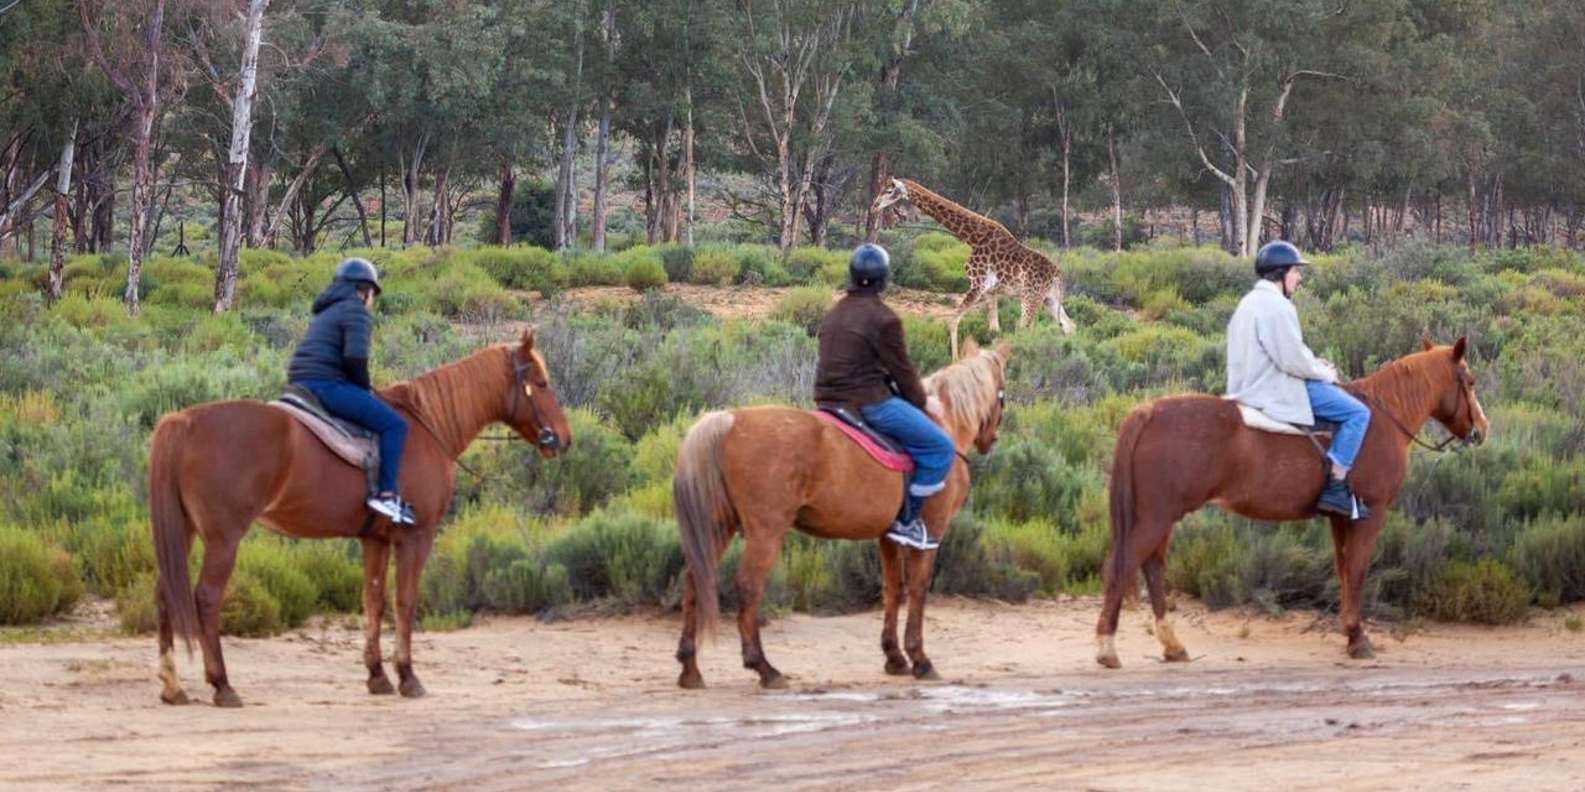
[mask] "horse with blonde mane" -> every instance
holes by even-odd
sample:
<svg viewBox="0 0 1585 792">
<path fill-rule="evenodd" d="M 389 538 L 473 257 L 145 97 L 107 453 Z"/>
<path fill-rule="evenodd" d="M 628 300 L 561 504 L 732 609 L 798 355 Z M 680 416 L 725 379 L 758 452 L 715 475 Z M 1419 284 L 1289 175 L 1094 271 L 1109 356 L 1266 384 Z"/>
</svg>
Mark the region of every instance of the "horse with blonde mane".
<svg viewBox="0 0 1585 792">
<path fill-rule="evenodd" d="M 881 640 L 887 674 L 939 679 L 923 647 L 923 611 L 935 552 L 901 547 L 882 538 L 897 513 L 905 489 L 902 475 L 884 468 L 841 431 L 804 409 L 771 406 L 706 413 L 691 427 L 680 447 L 673 494 L 687 568 L 682 601 L 683 628 L 676 657 L 683 667 L 678 684 L 685 689 L 705 686 L 696 661 L 696 640 L 701 624 L 709 631 L 718 615 L 717 566 L 734 533 L 743 534 L 745 546 L 737 572 L 738 620 L 744 666 L 758 673 L 763 688 L 784 688 L 787 680 L 767 660 L 760 640 L 758 619 L 761 596 L 789 531 L 796 529 L 823 539 L 877 540 L 883 581 L 884 621 Z M 924 388 L 942 402 L 941 422 L 959 453 L 942 491 L 925 502 L 922 516 L 934 536 L 940 537 L 969 494 L 970 476 L 962 457 L 971 447 L 986 455 L 994 446 L 1003 411 L 1002 392 L 1008 345 L 981 351 L 970 344 L 964 358 L 924 379 Z M 907 553 L 908 618 L 902 652 L 897 641 L 897 619 L 903 576 L 899 555 Z"/>
<path fill-rule="evenodd" d="M 150 507 L 158 569 L 157 600 L 162 701 L 172 705 L 188 703 L 174 667 L 173 637 L 180 634 L 190 650 L 195 636 L 202 646 L 205 670 L 217 707 L 241 707 L 241 700 L 228 681 L 219 639 L 221 603 L 242 540 L 255 520 L 288 537 L 362 539 L 365 656 L 370 694 L 394 693 L 382 665 L 380 633 L 390 552 L 396 552 L 396 664 L 403 697 L 423 696 L 425 690 L 412 670 L 411 640 L 419 582 L 439 524 L 451 500 L 455 461 L 483 428 L 504 422 L 548 459 L 565 450 L 572 440 L 568 422 L 550 386 L 548 371 L 528 329 L 517 343 L 496 344 L 459 361 L 379 392 L 411 425 L 401 467 L 401 490 L 410 501 L 417 523 L 363 536 L 365 473 L 339 458 L 296 419 L 282 410 L 257 401 L 222 401 L 197 405 L 163 417 L 153 433 L 149 462 Z M 188 558 L 194 536 L 204 539 L 203 561 L 196 596 L 189 579 Z"/>
<path fill-rule="evenodd" d="M 1194 395 L 1161 398 L 1137 407 L 1123 420 L 1115 450 L 1110 484 L 1112 545 L 1107 565 L 1104 602 L 1097 626 L 1099 664 L 1113 669 L 1120 666 L 1114 642 L 1122 600 L 1142 567 L 1156 622 L 1155 632 L 1168 662 L 1190 659 L 1166 618 L 1165 565 L 1172 527 L 1180 518 L 1208 503 L 1258 521 L 1292 521 L 1317 517 L 1315 505 L 1326 476 L 1322 455 L 1310 438 L 1256 430 L 1244 424 L 1237 404 L 1218 397 Z M 1427 421 L 1434 419 L 1466 444 L 1481 442 L 1491 431 L 1475 391 L 1475 378 L 1466 361 L 1466 339 L 1460 338 L 1453 346 L 1435 346 L 1425 339 L 1424 350 L 1389 363 L 1372 375 L 1344 386 L 1371 408 L 1371 422 L 1350 478 L 1355 495 L 1368 506 L 1369 516 L 1359 521 L 1330 515 L 1336 570 L 1341 583 L 1340 618 L 1351 658 L 1370 658 L 1374 652 L 1361 624 L 1362 587 L 1373 548 L 1389 509 L 1408 473 L 1409 447 Z"/>
</svg>

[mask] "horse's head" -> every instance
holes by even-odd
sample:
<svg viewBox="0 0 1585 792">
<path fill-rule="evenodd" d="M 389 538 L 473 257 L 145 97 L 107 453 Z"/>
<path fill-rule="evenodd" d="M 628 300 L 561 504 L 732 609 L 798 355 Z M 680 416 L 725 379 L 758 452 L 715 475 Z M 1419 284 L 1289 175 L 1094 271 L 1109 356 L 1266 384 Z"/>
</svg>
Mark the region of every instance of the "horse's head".
<svg viewBox="0 0 1585 792">
<path fill-rule="evenodd" d="M 967 439 L 980 454 L 989 454 L 996 444 L 1005 406 L 1005 366 L 1010 353 L 1010 346 L 1002 341 L 992 349 L 979 349 L 972 340 L 965 345 L 963 357 L 957 362 L 931 375 L 926 387 L 943 402 L 946 428 L 960 446 Z"/>
<path fill-rule="evenodd" d="M 1429 338 L 1421 339 L 1425 352 L 1435 352 L 1446 361 L 1445 368 L 1441 368 L 1442 375 L 1433 380 L 1441 385 L 1440 395 L 1431 416 L 1467 445 L 1478 445 L 1489 435 L 1490 427 L 1475 390 L 1476 378 L 1467 362 L 1467 339 L 1461 336 L 1451 347 L 1436 347 Z"/>
<path fill-rule="evenodd" d="M 511 346 L 511 359 L 513 378 L 511 395 L 507 402 L 505 421 L 523 438 L 535 444 L 541 456 L 548 459 L 567 449 L 571 443 L 571 429 L 551 386 L 548 371 L 542 356 L 534 349 L 535 329 L 525 329 L 519 342 Z"/>
</svg>

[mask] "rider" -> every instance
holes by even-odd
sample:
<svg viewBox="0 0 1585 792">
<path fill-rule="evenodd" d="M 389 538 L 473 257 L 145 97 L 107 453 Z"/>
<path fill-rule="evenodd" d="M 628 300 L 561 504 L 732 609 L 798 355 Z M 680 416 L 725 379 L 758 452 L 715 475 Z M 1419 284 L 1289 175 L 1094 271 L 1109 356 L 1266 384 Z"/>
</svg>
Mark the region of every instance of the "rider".
<svg viewBox="0 0 1585 792">
<path fill-rule="evenodd" d="M 924 411 L 940 414 L 940 400 L 927 395 L 907 351 L 902 323 L 897 315 L 879 299 L 888 279 L 889 257 L 884 247 L 867 243 L 854 250 L 849 265 L 850 284 L 846 296 L 837 302 L 823 319 L 818 332 L 819 352 L 815 380 L 815 402 L 820 405 L 855 409 L 875 428 L 898 441 L 913 459 L 916 465 L 901 514 L 886 535 L 890 541 L 924 550 L 937 548 L 921 516 L 922 501 L 942 490 L 956 450 L 952 440 Z"/>
<path fill-rule="evenodd" d="M 1297 312 L 1291 301 L 1303 278 L 1302 266 L 1308 264 L 1294 245 L 1280 240 L 1264 244 L 1257 253 L 1254 270 L 1260 279 L 1239 304 L 1228 325 L 1227 397 L 1260 410 L 1277 420 L 1300 425 L 1313 425 L 1316 417 L 1341 423 L 1327 453 L 1331 473 L 1316 505 L 1317 510 L 1363 521 L 1370 514 L 1364 503 L 1355 497 L 1345 478 L 1354 463 L 1370 421 L 1370 409 L 1338 385 L 1338 372 L 1333 364 L 1317 358 L 1303 342 Z"/>
<path fill-rule="evenodd" d="M 328 412 L 378 434 L 380 457 L 377 493 L 366 500 L 367 507 L 397 524 L 412 524 L 414 520 L 410 507 L 398 497 L 397 486 L 399 466 L 408 429 L 406 420 L 372 393 L 368 365 L 372 320 L 370 309 L 380 290 L 378 274 L 373 264 L 362 258 L 347 258 L 337 265 L 331 285 L 316 298 L 312 306 L 313 316 L 306 334 L 294 353 L 288 367 L 288 381 L 312 392 Z"/>
</svg>

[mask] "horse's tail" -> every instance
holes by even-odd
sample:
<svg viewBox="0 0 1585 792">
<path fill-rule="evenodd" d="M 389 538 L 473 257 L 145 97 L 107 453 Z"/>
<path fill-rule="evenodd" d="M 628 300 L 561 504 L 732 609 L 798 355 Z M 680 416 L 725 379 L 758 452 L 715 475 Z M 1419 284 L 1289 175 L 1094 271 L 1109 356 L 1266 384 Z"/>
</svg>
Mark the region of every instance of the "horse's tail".
<svg viewBox="0 0 1585 792">
<path fill-rule="evenodd" d="M 705 414 L 687 433 L 680 446 L 673 486 L 674 505 L 689 575 L 694 585 L 698 622 L 706 633 L 712 630 L 718 615 L 717 571 L 719 551 L 729 538 L 738 517 L 728 495 L 722 462 L 722 444 L 735 419 L 730 412 L 716 411 Z"/>
<path fill-rule="evenodd" d="M 1110 482 L 1110 512 L 1112 528 L 1111 572 L 1108 587 L 1116 586 L 1125 593 L 1128 588 L 1126 550 L 1135 522 L 1134 455 L 1139 440 L 1150 422 L 1151 412 L 1148 406 L 1130 413 L 1123 422 L 1115 450 Z"/>
<path fill-rule="evenodd" d="M 199 633 L 198 617 L 188 569 L 188 535 L 190 524 L 182 503 L 178 478 L 180 457 L 190 426 L 186 415 L 176 414 L 161 419 L 153 434 L 149 460 L 149 494 L 153 539 L 159 575 L 156 596 L 175 634 L 181 636 L 191 654 L 193 638 Z"/>
</svg>

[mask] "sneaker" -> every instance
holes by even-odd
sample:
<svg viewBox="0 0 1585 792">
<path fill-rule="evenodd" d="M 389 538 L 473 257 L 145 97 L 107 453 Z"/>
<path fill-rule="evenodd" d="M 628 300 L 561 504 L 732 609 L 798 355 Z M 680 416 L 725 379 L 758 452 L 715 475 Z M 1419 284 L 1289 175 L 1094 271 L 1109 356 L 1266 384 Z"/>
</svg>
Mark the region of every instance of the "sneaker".
<svg viewBox="0 0 1585 792">
<path fill-rule="evenodd" d="M 887 540 L 906 546 L 922 550 L 933 550 L 939 547 L 939 542 L 932 539 L 923 520 L 916 518 L 906 523 L 899 521 L 894 522 L 886 535 Z"/>
<path fill-rule="evenodd" d="M 415 523 L 415 518 L 410 506 L 393 494 L 384 494 L 371 497 L 366 501 L 367 507 L 376 513 L 386 517 L 394 524 L 400 524 L 411 525 Z"/>
<path fill-rule="evenodd" d="M 1316 505 L 1317 511 L 1343 516 L 1355 521 L 1367 519 L 1370 513 L 1366 505 L 1355 496 L 1345 481 L 1330 477 Z"/>
</svg>

